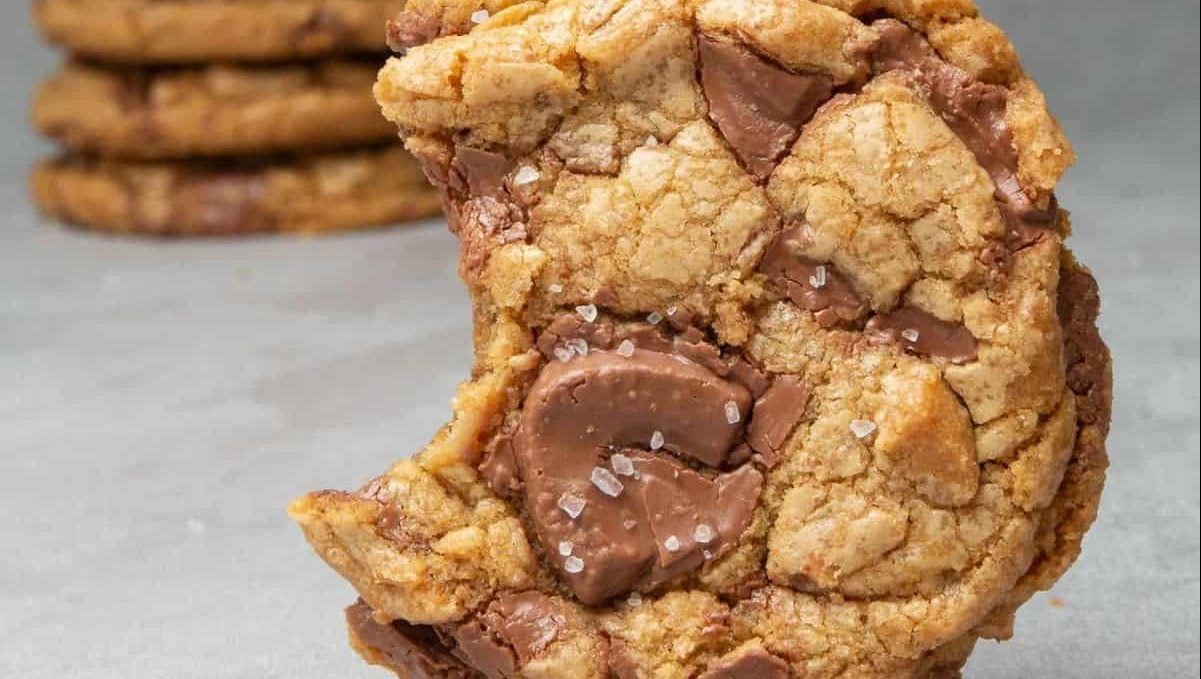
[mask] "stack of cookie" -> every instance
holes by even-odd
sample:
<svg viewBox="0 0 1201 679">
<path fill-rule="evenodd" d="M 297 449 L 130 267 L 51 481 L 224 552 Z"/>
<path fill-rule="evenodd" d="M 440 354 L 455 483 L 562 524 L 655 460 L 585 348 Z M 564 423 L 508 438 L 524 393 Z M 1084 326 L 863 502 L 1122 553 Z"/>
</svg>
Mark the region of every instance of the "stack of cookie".
<svg viewBox="0 0 1201 679">
<path fill-rule="evenodd" d="M 33 197 L 45 212 L 61 219 L 100 230 L 161 235 L 213 235 L 276 231 L 319 232 L 377 225 L 436 215 L 440 202 L 413 159 L 397 143 L 394 129 L 381 116 L 370 91 L 384 50 L 384 26 L 404 0 L 38 0 L 35 17 L 46 37 L 72 51 L 71 60 L 38 89 L 31 115 L 38 130 L 67 148 L 63 156 L 41 163 L 32 174 Z"/>
</svg>

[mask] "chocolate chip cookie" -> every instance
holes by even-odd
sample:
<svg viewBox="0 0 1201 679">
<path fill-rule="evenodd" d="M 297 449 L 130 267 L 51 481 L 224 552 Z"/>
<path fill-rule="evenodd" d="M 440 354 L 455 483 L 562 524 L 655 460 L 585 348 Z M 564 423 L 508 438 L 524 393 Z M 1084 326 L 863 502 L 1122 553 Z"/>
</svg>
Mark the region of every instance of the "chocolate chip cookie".
<svg viewBox="0 0 1201 679">
<path fill-rule="evenodd" d="M 297 150 L 318 151 L 384 142 L 394 137 L 396 129 L 382 117 L 370 91 L 379 65 L 371 60 L 263 67 L 222 65 L 166 69 L 115 68 L 71 62 L 40 85 L 30 113 L 36 129 L 73 150 L 112 157 L 145 160 L 244 154 L 249 155 Z"/>
<path fill-rule="evenodd" d="M 216 61 L 274 61 L 351 53 L 380 53 L 384 46 L 384 25 L 405 3 L 400 0 L 34 0 L 34 18 L 45 37 L 78 54 L 108 61 L 127 63 L 192 63 Z"/>
<path fill-rule="evenodd" d="M 353 645 L 369 660 L 406 676 L 745 679 L 955 677 L 978 638 L 1007 638 L 1018 605 L 1056 580 L 1074 560 L 1096 512 L 1105 473 L 1111 385 L 1109 356 L 1096 331 L 1096 283 L 1065 246 L 1070 227 L 1053 191 L 1074 154 L 1007 39 L 966 0 L 700 0 L 686 3 L 555 0 L 481 12 L 482 3 L 425 0 L 393 23 L 393 41 L 406 52 L 383 69 L 375 94 L 444 195 L 474 308 L 476 362 L 453 402 L 453 419 L 426 448 L 357 490 L 313 492 L 289 508 L 318 554 L 356 587 L 362 599 L 348 613 Z"/>
<path fill-rule="evenodd" d="M 143 163 L 72 156 L 45 162 L 34 169 L 31 181 L 34 200 L 46 214 L 88 228 L 111 232 L 167 236 L 225 235 L 268 232 L 316 233 L 378 225 L 433 216 L 439 212 L 439 196 L 425 180 L 413 158 L 397 145 L 367 150 L 266 160 Z"/>
</svg>

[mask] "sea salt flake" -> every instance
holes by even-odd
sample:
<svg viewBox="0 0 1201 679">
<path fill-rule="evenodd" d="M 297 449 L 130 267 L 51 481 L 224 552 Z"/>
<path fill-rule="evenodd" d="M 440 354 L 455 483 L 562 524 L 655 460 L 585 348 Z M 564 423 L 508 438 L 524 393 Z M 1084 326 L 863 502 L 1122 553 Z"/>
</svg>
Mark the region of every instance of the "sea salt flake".
<svg viewBox="0 0 1201 679">
<path fill-rule="evenodd" d="M 811 286 L 819 289 L 825 286 L 827 282 L 827 271 L 825 265 L 820 265 L 816 267 L 814 275 L 810 276 L 809 281 Z"/>
<path fill-rule="evenodd" d="M 582 513 L 586 505 L 586 500 L 576 495 L 566 493 L 561 495 L 557 502 L 557 506 L 572 519 L 578 518 Z"/>
<path fill-rule="evenodd" d="M 909 342 L 914 342 L 918 341 L 920 334 L 918 330 L 914 329 L 905 329 L 900 333 L 902 338 Z"/>
<path fill-rule="evenodd" d="M 480 24 L 488 20 L 490 16 L 489 10 L 481 9 L 474 12 L 469 16 L 473 24 Z"/>
<path fill-rule="evenodd" d="M 624 489 L 624 485 L 608 470 L 601 467 L 594 467 L 591 473 L 591 483 L 603 493 L 611 497 L 618 497 Z"/>
<path fill-rule="evenodd" d="M 627 358 L 632 356 L 635 350 L 635 346 L 631 340 L 627 338 L 620 343 L 616 350 L 619 355 Z"/>
<path fill-rule="evenodd" d="M 595 321 L 598 316 L 598 310 L 595 304 L 588 304 L 575 307 L 575 311 L 579 314 L 584 321 L 590 323 Z"/>
<path fill-rule="evenodd" d="M 703 556 L 705 560 L 710 560 L 714 558 L 714 554 L 709 550 L 708 551 L 707 549 L 702 551 Z"/>
<path fill-rule="evenodd" d="M 679 308 L 673 305 L 666 309 L 666 315 L 670 317 L 675 315 Z"/>
<path fill-rule="evenodd" d="M 574 338 L 565 341 L 564 343 L 567 348 L 574 353 L 582 357 L 588 355 L 589 351 L 589 346 L 586 340 L 578 338 Z"/>
<path fill-rule="evenodd" d="M 562 285 L 558 283 L 553 283 L 548 286 L 548 291 L 556 294 L 561 293 L 564 289 Z"/>
<path fill-rule="evenodd" d="M 628 518 L 627 520 L 623 521 L 623 527 L 628 530 L 631 530 L 637 526 L 637 522 Z"/>
<path fill-rule="evenodd" d="M 724 410 L 726 419 L 729 424 L 737 424 L 741 419 L 741 414 L 737 403 L 733 401 L 729 401 L 724 404 Z"/>
<path fill-rule="evenodd" d="M 640 593 L 636 592 L 631 592 L 627 599 L 627 604 L 632 607 L 638 607 L 643 603 L 643 599 Z"/>
<path fill-rule="evenodd" d="M 561 541 L 558 546 L 558 550 L 560 555 L 565 557 L 571 555 L 574 549 L 574 544 L 570 541 Z"/>
<path fill-rule="evenodd" d="M 664 437 L 661 431 L 655 429 L 650 439 L 650 448 L 652 451 L 656 451 L 663 447 L 664 443 Z"/>
<path fill-rule="evenodd" d="M 680 540 L 674 535 L 669 535 L 664 542 L 665 549 L 670 552 L 677 552 L 681 547 Z"/>
<path fill-rule="evenodd" d="M 565 347 L 556 347 L 553 352 L 557 359 L 565 363 L 571 361 L 575 354 L 572 350 Z"/>
<path fill-rule="evenodd" d="M 646 319 L 650 324 L 655 325 L 663 321 L 664 316 L 656 311 L 649 314 Z"/>
<path fill-rule="evenodd" d="M 568 556 L 564 562 L 564 570 L 570 574 L 577 574 L 583 571 L 584 567 L 584 563 L 581 558 L 574 556 Z"/>
<path fill-rule="evenodd" d="M 853 435 L 860 439 L 864 439 L 871 435 L 877 428 L 875 423 L 869 420 L 857 419 L 850 423 L 849 428 Z"/>
<path fill-rule="evenodd" d="M 623 476 L 633 476 L 636 472 L 632 459 L 626 455 L 620 453 L 616 453 L 611 456 L 610 461 L 611 466 L 616 474 Z"/>
<path fill-rule="evenodd" d="M 715 537 L 714 529 L 706 524 L 699 524 L 694 531 L 693 537 L 696 542 L 700 544 L 709 544 Z"/>
<path fill-rule="evenodd" d="M 540 177 L 539 172 L 534 168 L 530 166 L 521 166 L 514 176 L 513 183 L 517 186 L 522 186 L 537 181 Z"/>
<path fill-rule="evenodd" d="M 649 147 L 656 147 L 659 143 L 658 139 L 653 135 L 651 135 L 646 138 L 645 145 Z"/>
</svg>

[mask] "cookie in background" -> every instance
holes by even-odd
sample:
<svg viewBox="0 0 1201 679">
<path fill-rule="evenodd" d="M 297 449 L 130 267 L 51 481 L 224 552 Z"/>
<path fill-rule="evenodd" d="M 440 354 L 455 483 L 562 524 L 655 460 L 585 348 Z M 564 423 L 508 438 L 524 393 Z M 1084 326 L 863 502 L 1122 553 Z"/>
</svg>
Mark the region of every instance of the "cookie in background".
<svg viewBox="0 0 1201 679">
<path fill-rule="evenodd" d="M 101 231 L 162 236 L 232 235 L 271 232 L 314 233 L 383 225 L 433 216 L 440 210 L 437 195 L 422 178 L 417 162 L 403 150 L 372 96 L 372 84 L 386 53 L 385 26 L 402 3 L 395 0 L 303 0 L 296 2 L 231 2 L 46 0 L 36 5 L 35 18 L 47 38 L 72 50 L 71 58 L 37 89 L 29 114 L 36 130 L 62 145 L 62 156 L 36 166 L 31 179 L 34 201 L 51 217 Z"/>
</svg>

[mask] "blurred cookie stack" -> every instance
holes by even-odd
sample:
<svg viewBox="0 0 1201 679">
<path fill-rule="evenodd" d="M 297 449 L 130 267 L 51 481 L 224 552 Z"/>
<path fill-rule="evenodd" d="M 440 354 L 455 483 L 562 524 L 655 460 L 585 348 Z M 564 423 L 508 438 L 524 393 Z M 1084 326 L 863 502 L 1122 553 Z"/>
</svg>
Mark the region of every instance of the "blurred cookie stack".
<svg viewBox="0 0 1201 679">
<path fill-rule="evenodd" d="M 213 235 L 281 231 L 313 233 L 386 224 L 435 215 L 440 207 L 436 192 L 428 186 L 415 160 L 405 153 L 372 98 L 372 84 L 383 59 L 385 23 L 405 4 L 402 0 L 36 0 L 34 16 L 45 37 L 71 51 L 71 59 L 38 89 L 30 114 L 38 130 L 66 147 L 63 156 L 41 163 L 32 174 L 33 197 L 46 213 L 67 221 L 105 231 L 167 235 Z"/>
</svg>

